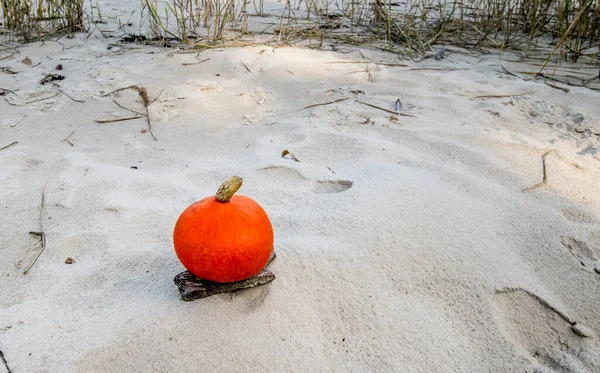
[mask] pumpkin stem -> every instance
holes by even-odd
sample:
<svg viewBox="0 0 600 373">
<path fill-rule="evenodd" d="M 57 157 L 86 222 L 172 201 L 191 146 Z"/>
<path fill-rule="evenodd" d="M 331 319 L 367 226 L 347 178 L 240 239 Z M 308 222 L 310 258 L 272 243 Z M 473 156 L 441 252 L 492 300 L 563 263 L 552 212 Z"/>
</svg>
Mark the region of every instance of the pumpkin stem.
<svg viewBox="0 0 600 373">
<path fill-rule="evenodd" d="M 232 197 L 237 190 L 241 187 L 243 180 L 237 176 L 233 176 L 225 181 L 219 188 L 215 196 L 216 200 L 224 203 L 229 202 Z"/>
</svg>

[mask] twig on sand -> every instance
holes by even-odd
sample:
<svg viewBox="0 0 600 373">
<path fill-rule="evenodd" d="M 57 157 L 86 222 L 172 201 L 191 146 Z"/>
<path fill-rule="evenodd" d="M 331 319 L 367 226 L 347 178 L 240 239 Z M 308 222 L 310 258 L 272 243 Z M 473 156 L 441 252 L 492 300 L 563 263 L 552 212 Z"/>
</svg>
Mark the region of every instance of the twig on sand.
<svg viewBox="0 0 600 373">
<path fill-rule="evenodd" d="M 188 66 L 200 64 L 205 62 L 211 59 L 209 58 L 205 58 L 205 59 L 198 61 L 200 62 L 190 63 L 182 63 L 183 66 Z"/>
<path fill-rule="evenodd" d="M 296 162 L 300 162 L 300 160 L 296 158 L 294 154 L 293 154 L 287 150 L 284 150 L 281 155 L 282 159 L 283 158 L 287 155 L 289 155 L 291 159 L 295 161 Z"/>
<path fill-rule="evenodd" d="M 74 144 L 69 141 L 69 138 L 77 131 L 79 127 L 77 128 L 70 133 L 65 139 L 61 140 L 63 142 L 67 142 L 69 145 L 74 146 Z"/>
<path fill-rule="evenodd" d="M 507 74 L 514 77 L 520 78 L 526 81 L 528 81 L 528 79 L 526 79 L 510 71 L 502 65 L 501 61 L 500 64 L 500 66 L 506 74 Z"/>
<path fill-rule="evenodd" d="M 406 64 L 388 63 L 384 63 L 374 62 L 374 64 L 385 66 L 396 67 L 408 67 L 408 65 Z"/>
<path fill-rule="evenodd" d="M 539 187 L 543 185 L 547 182 L 547 173 L 546 158 L 552 151 L 551 149 L 544 154 L 542 156 L 542 170 L 543 172 L 542 181 L 530 187 L 526 188 L 523 192 L 528 192 Z"/>
<path fill-rule="evenodd" d="M 545 80 L 544 83 L 548 86 L 552 88 L 560 90 L 566 93 L 569 93 L 570 91 L 571 90 L 565 87 L 561 87 L 557 85 L 553 82 L 549 82 Z"/>
<path fill-rule="evenodd" d="M 72 100 L 72 101 L 80 103 L 84 103 L 87 102 L 83 100 L 79 100 L 72 97 L 68 94 L 62 90 L 60 88 L 58 91 L 66 96 Z"/>
<path fill-rule="evenodd" d="M 40 208 L 40 231 L 33 231 L 28 233 L 40 237 L 41 241 L 41 249 L 31 263 L 23 273 L 25 275 L 28 273 L 44 251 L 46 247 L 46 239 L 43 222 L 45 206 L 45 195 L 46 185 L 45 183 L 42 193 Z"/>
<path fill-rule="evenodd" d="M 0 149 L 1 150 L 7 149 L 8 148 L 16 144 L 18 144 L 18 142 L 16 141 L 14 142 L 12 142 L 12 143 L 5 146 L 1 148 Z"/>
<path fill-rule="evenodd" d="M 325 63 L 329 64 L 372 64 L 385 66 L 396 67 L 406 67 L 410 66 L 406 64 L 388 63 L 379 62 L 371 61 L 334 61 Z"/>
<path fill-rule="evenodd" d="M 2 361 L 2 362 L 6 369 L 7 373 L 12 373 L 11 369 L 9 368 L 8 363 L 2 351 L 0 349 L 0 358 Z"/>
<path fill-rule="evenodd" d="M 165 86 L 158 95 L 150 102 L 149 102 L 147 106 L 150 106 L 151 105 L 158 100 L 158 99 L 162 94 L 166 88 Z"/>
<path fill-rule="evenodd" d="M 29 104 L 33 103 L 50 99 L 55 97 L 58 96 L 58 93 L 55 93 L 54 95 L 38 99 L 25 102 L 25 104 Z"/>
<path fill-rule="evenodd" d="M 130 85 L 132 86 L 129 86 L 117 89 L 102 95 L 101 97 L 106 97 L 118 92 L 129 89 L 132 89 L 137 86 L 133 85 Z"/>
<path fill-rule="evenodd" d="M 7 92 L 14 94 L 15 94 L 15 92 L 9 89 L 4 88 L 0 87 L 0 95 L 4 95 Z"/>
<path fill-rule="evenodd" d="M 370 107 L 381 110 L 388 113 L 395 115 L 397 115 L 409 117 L 416 118 L 415 116 L 408 114 L 400 113 L 377 106 L 363 101 L 358 100 L 354 100 L 357 102 Z"/>
<path fill-rule="evenodd" d="M 347 75 L 359 73 L 369 73 L 369 71 L 367 70 L 357 70 L 355 71 L 351 71 L 343 74 L 343 75 Z"/>
<path fill-rule="evenodd" d="M 415 71 L 452 71 L 467 70 L 471 70 L 467 68 L 411 68 L 408 70 Z"/>
<path fill-rule="evenodd" d="M 138 92 L 144 103 L 144 104 L 146 111 L 146 117 L 150 133 L 154 139 L 154 140 L 158 140 L 154 133 L 152 129 L 152 126 L 150 118 L 149 111 L 148 107 L 151 103 L 148 96 L 146 88 L 137 86 L 133 87 Z"/>
<path fill-rule="evenodd" d="M 357 112 L 348 108 L 344 108 L 356 115 L 368 121 L 370 121 L 370 118 L 367 116 Z"/>
<path fill-rule="evenodd" d="M 240 61 L 241 63 L 246 69 L 249 73 L 252 73 L 250 69 L 248 67 L 244 62 Z"/>
<path fill-rule="evenodd" d="M 531 81 L 531 79 L 524 78 L 523 76 L 520 76 L 510 71 L 506 68 L 500 63 L 500 65 L 504 72 L 509 75 L 515 77 L 519 78 L 525 81 Z M 544 83 L 548 86 L 552 88 L 561 90 L 562 91 L 568 93 L 570 90 L 568 88 L 557 86 L 557 85 L 546 80 L 544 80 Z M 592 89 L 594 88 L 589 88 Z"/>
<path fill-rule="evenodd" d="M 303 110 L 319 106 L 324 106 L 336 103 L 350 99 L 351 98 L 341 98 L 343 99 L 339 99 L 323 103 L 313 104 L 305 107 L 300 110 Z"/>
<path fill-rule="evenodd" d="M 1 69 L 0 67 L 0 72 L 12 75 L 15 75 L 19 73 L 12 70 L 8 67 L 2 67 Z"/>
<path fill-rule="evenodd" d="M 133 117 L 121 118 L 115 119 L 99 120 L 95 120 L 96 123 L 109 123 L 120 122 L 125 121 L 139 119 L 143 117 L 141 116 L 137 116 Z"/>
<path fill-rule="evenodd" d="M 478 99 L 489 98 L 506 98 L 522 96 L 527 95 L 534 93 L 535 92 L 523 92 L 525 93 L 515 94 L 493 95 L 482 95 L 471 97 L 474 98 Z"/>
<path fill-rule="evenodd" d="M 113 101 L 115 104 L 123 109 L 127 110 L 131 112 L 145 117 L 147 115 L 145 114 L 132 109 L 128 108 L 124 106 L 119 103 L 113 98 Z"/>
<path fill-rule="evenodd" d="M 152 124 L 150 118 L 148 106 L 152 104 L 160 95 L 164 90 L 152 101 L 150 101 L 146 88 L 142 86 L 134 85 L 126 87 L 115 90 L 103 95 L 102 98 L 107 96 L 124 90 L 131 89 L 137 91 L 139 95 L 142 99 L 144 106 L 146 110 L 146 114 L 140 113 L 131 109 L 129 109 L 119 104 L 113 99 L 114 102 L 119 106 L 125 109 L 133 112 L 139 115 L 142 115 L 146 117 L 150 133 L 155 140 L 158 140 L 154 133 L 152 129 Z"/>
</svg>

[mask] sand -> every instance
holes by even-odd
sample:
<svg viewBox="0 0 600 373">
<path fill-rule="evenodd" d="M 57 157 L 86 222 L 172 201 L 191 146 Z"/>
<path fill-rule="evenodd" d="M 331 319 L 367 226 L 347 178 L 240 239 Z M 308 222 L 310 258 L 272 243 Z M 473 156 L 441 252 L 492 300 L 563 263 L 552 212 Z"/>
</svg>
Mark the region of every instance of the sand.
<svg viewBox="0 0 600 373">
<path fill-rule="evenodd" d="M 600 93 L 571 86 L 569 92 L 504 74 L 497 54 L 481 55 L 450 47 L 444 60 L 403 61 L 391 54 L 364 49 L 329 51 L 263 46 L 202 51 L 199 55 L 139 45 L 107 49 L 108 41 L 95 31 L 91 36 L 21 46 L 14 57 L 0 62 L 18 74 L 0 74 L 0 87 L 13 90 L 0 98 L 0 147 L 19 142 L 0 151 L 0 277 L 0 349 L 14 372 L 600 372 L 600 135 Z M 215 193 L 220 183 L 233 174 L 245 178 L 240 194 L 252 197 L 267 211 L 275 230 L 275 281 L 265 286 L 190 302 L 181 301 L 172 278 L 183 270 L 172 247 L 172 231 L 179 214 L 191 203 Z M 145 119 L 103 124 L 94 121 L 136 116 L 112 102 L 145 113 L 136 91 L 102 96 L 130 84 L 144 86 L 153 102 L 148 108 L 157 141 L 152 138 Z M 27 276 L 22 273 L 39 251 L 38 238 L 27 233 L 40 230 L 40 202 L 44 185 L 46 248 Z M 47 72 L 65 75 L 58 87 L 38 83 Z M 392 111 L 400 98 L 405 116 L 397 116 L 355 101 L 363 101 Z M 536 69 L 505 57 L 504 66 L 512 71 Z M 546 152 L 546 183 L 524 192 L 542 180 L 542 157 Z M 283 149 L 293 153 L 300 162 L 281 156 Z M 409 66 L 405 67 L 360 62 L 366 60 Z M 335 104 L 302 108 L 345 98 Z M 33 67 L 19 62 L 28 56 Z M 516 95 L 478 98 L 484 95 Z"/>
</svg>

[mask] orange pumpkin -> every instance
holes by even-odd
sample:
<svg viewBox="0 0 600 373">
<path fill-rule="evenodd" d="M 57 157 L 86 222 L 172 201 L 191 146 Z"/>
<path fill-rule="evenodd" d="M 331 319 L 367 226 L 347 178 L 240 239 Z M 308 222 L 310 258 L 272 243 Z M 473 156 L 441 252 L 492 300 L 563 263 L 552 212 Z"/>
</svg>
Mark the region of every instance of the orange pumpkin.
<svg viewBox="0 0 600 373">
<path fill-rule="evenodd" d="M 257 202 L 248 197 L 233 194 L 242 186 L 242 179 L 234 176 L 223 183 L 215 195 L 201 200 L 188 207 L 181 215 L 176 223 L 173 236 L 175 252 L 184 267 L 199 278 L 216 282 L 234 282 L 247 279 L 257 274 L 265 267 L 273 248 L 274 236 L 272 226 L 266 213 Z"/>
</svg>

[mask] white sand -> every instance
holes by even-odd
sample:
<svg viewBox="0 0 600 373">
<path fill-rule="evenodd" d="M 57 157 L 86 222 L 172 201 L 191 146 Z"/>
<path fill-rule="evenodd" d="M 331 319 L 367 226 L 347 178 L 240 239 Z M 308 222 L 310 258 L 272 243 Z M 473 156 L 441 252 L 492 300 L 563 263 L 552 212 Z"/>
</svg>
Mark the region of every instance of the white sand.
<svg viewBox="0 0 600 373">
<path fill-rule="evenodd" d="M 199 59 L 211 59 L 198 65 L 194 55 L 134 45 L 131 50 L 107 50 L 107 42 L 96 32 L 89 38 L 62 39 L 65 49 L 53 42 L 20 47 L 14 58 L 0 62 L 19 74 L 0 74 L 0 87 L 16 91 L 0 99 L 0 146 L 19 143 L 0 151 L 0 277 L 0 346 L 13 372 L 600 372 L 600 345 L 597 337 L 579 337 L 552 307 L 599 334 L 600 326 L 600 264 L 600 137 L 589 132 L 600 133 L 600 93 L 573 87 L 569 93 L 502 74 L 497 56 L 472 56 L 456 50 L 441 62 L 431 59 L 405 67 L 335 62 L 362 60 L 358 53 L 345 54 L 289 48 L 254 47 L 200 52 Z M 271 267 L 277 278 L 270 285 L 192 302 L 181 302 L 172 278 L 183 269 L 172 248 L 172 231 L 179 214 L 191 203 L 215 192 L 221 181 L 234 174 L 246 180 L 239 193 L 250 196 L 263 206 L 273 222 L 278 258 Z M 93 120 L 132 116 L 101 94 L 133 84 L 144 85 L 152 98 L 164 91 L 150 109 L 156 140 L 147 132 L 145 119 L 100 125 Z M 27 232 L 38 230 L 41 192 L 45 183 L 47 249 L 27 276 L 22 273 L 39 249 L 28 250 L 38 241 Z M 351 101 L 301 110 L 305 106 L 348 97 L 356 98 L 391 110 L 399 97 L 408 116 L 392 122 L 388 113 Z M 61 94 L 45 101 L 25 103 L 54 94 L 57 88 L 39 85 L 39 79 L 61 62 L 64 67 L 60 88 L 81 104 Z M 127 107 L 144 110 L 134 91 L 123 91 L 116 99 Z M 547 150 L 547 184 L 524 194 L 522 190 L 542 180 L 542 156 Z M 393 55 L 362 50 L 372 60 L 404 64 Z M 515 98 L 472 98 L 478 95 L 528 93 Z M 284 148 L 292 152 L 301 162 L 279 157 Z M 409 70 L 424 67 L 464 69 L 455 71 Z M 505 61 L 510 70 L 536 69 Z M 28 56 L 36 67 L 28 67 L 19 61 Z M 506 288 L 523 290 L 496 293 Z"/>
</svg>

